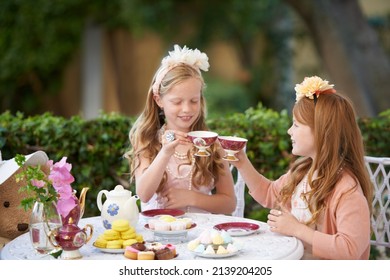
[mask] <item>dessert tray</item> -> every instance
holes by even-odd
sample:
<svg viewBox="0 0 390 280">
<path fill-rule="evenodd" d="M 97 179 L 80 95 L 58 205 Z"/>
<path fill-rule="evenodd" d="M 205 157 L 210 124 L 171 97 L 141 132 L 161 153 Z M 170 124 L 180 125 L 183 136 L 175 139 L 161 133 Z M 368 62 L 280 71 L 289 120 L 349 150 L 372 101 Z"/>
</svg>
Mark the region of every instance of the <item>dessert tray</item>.
<svg viewBox="0 0 390 280">
<path fill-rule="evenodd" d="M 215 225 L 214 229 L 221 231 L 223 230 L 227 232 L 232 236 L 242 236 L 249 235 L 255 233 L 259 230 L 260 226 L 258 224 L 243 222 L 226 222 L 228 223 L 223 223 Z"/>
<path fill-rule="evenodd" d="M 191 230 L 195 228 L 197 226 L 196 223 L 192 223 L 191 227 L 187 229 L 183 230 L 154 230 L 149 228 L 149 224 L 145 224 L 144 227 L 145 229 L 150 231 L 156 234 L 161 235 L 179 235 L 186 234 Z"/>
<path fill-rule="evenodd" d="M 185 212 L 179 209 L 150 209 L 152 210 L 148 210 L 141 212 L 141 216 L 142 215 L 146 217 L 152 217 L 164 215 L 169 215 L 175 217 L 180 217 L 184 215 L 185 213 Z"/>
</svg>

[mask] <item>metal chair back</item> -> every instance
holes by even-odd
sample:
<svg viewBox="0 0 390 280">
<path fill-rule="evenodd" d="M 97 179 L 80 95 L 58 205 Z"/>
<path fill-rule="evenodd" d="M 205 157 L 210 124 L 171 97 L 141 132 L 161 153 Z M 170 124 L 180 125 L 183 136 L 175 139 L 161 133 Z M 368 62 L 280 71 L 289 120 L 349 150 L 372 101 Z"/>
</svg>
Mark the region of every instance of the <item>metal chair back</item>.
<svg viewBox="0 0 390 280">
<path fill-rule="evenodd" d="M 390 157 L 377 157 L 365 156 L 365 161 L 374 189 L 374 195 L 372 205 L 372 212 L 371 221 L 373 233 L 371 245 L 382 246 L 390 248 L 390 177 Z"/>
</svg>

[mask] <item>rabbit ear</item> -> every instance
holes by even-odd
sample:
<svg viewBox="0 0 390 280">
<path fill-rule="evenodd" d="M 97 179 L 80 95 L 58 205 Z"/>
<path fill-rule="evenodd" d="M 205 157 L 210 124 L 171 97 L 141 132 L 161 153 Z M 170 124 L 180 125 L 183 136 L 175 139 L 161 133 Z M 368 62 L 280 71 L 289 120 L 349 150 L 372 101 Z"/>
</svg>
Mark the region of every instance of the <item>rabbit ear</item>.
<svg viewBox="0 0 390 280">
<path fill-rule="evenodd" d="M 0 154 L 0 184 L 1 184 L 14 174 L 20 168 L 17 163 L 16 164 L 15 158 L 13 158 L 9 160 L 2 160 Z M 26 160 L 25 161 L 25 165 L 31 166 L 40 165 L 44 165 L 49 161 L 48 157 L 46 153 L 42 151 L 38 151 L 31 154 L 25 156 Z"/>
</svg>

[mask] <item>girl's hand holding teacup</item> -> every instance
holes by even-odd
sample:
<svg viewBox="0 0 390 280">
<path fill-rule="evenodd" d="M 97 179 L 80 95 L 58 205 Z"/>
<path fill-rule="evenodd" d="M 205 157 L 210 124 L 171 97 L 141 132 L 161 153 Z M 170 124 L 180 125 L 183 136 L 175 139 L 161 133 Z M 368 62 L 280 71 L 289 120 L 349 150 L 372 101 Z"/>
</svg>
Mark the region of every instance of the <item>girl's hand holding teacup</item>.
<svg viewBox="0 0 390 280">
<path fill-rule="evenodd" d="M 171 154 L 175 153 L 175 148 L 179 145 L 187 145 L 191 144 L 191 141 L 187 139 L 187 133 L 181 132 L 182 131 L 170 130 L 166 130 L 162 136 L 161 140 L 163 148 Z"/>
</svg>

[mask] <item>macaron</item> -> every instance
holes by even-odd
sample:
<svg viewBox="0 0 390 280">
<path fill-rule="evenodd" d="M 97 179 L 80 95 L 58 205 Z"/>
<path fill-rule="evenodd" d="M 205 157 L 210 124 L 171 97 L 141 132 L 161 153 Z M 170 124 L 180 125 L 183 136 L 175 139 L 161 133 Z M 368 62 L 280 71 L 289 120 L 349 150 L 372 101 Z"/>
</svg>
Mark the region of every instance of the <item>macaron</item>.
<svg viewBox="0 0 390 280">
<path fill-rule="evenodd" d="M 122 232 L 128 230 L 130 227 L 129 221 L 124 219 L 119 219 L 112 222 L 112 229 L 117 231 Z"/>
<path fill-rule="evenodd" d="M 135 239 L 126 239 L 128 240 L 124 240 L 122 245 L 124 249 L 125 247 L 126 249 L 126 247 L 136 243 L 139 242 Z"/>
<path fill-rule="evenodd" d="M 136 238 L 136 232 L 134 228 L 135 227 L 129 227 L 127 230 L 123 231 L 120 232 L 122 238 L 125 239 L 132 239 Z"/>
<path fill-rule="evenodd" d="M 143 243 L 141 242 L 145 242 L 144 241 L 143 235 L 139 234 L 140 233 L 137 233 L 135 238 L 137 241 Z"/>
<path fill-rule="evenodd" d="M 99 248 L 106 248 L 107 242 L 108 241 L 102 238 L 97 238 L 94 243 L 94 247 L 95 246 Z"/>
<path fill-rule="evenodd" d="M 122 248 L 123 240 L 110 240 L 112 241 L 107 241 L 106 248 L 109 249 L 120 249 Z"/>
<path fill-rule="evenodd" d="M 120 233 L 117 231 L 112 229 L 109 229 L 105 230 L 103 234 L 104 238 L 105 239 L 109 241 L 111 240 L 115 240 L 121 238 Z"/>
</svg>

